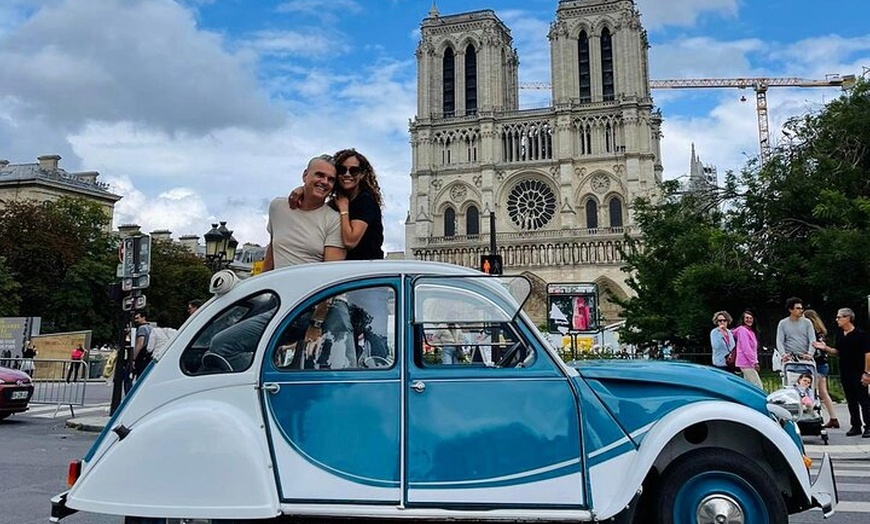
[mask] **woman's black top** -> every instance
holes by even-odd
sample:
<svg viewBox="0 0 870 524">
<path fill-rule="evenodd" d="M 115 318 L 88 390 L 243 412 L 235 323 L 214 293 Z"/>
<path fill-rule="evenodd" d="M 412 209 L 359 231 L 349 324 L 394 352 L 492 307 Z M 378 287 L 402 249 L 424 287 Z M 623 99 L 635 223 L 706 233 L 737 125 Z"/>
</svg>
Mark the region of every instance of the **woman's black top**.
<svg viewBox="0 0 870 524">
<path fill-rule="evenodd" d="M 361 239 L 355 247 L 347 251 L 346 260 L 360 260 L 383 259 L 384 255 L 382 248 L 384 237 L 382 214 L 381 210 L 371 193 L 363 189 L 349 204 L 349 220 L 361 220 L 367 223 L 367 228 Z"/>
</svg>

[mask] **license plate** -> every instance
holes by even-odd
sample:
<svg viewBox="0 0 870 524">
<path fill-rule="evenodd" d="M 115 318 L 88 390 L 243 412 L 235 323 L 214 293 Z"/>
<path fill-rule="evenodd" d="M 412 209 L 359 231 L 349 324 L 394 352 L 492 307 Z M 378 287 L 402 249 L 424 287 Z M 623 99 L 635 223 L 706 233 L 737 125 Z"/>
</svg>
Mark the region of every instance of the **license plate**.
<svg viewBox="0 0 870 524">
<path fill-rule="evenodd" d="M 11 397 L 12 400 L 17 400 L 24 399 L 28 398 L 29 391 L 13 391 Z"/>
</svg>

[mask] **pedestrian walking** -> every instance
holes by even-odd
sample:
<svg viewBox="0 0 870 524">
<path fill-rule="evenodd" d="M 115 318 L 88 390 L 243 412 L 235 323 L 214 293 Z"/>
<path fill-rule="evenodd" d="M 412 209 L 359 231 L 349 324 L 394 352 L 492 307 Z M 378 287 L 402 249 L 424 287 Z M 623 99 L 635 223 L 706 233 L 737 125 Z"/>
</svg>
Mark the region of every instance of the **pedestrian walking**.
<svg viewBox="0 0 870 524">
<path fill-rule="evenodd" d="M 777 327 L 776 338 L 776 347 L 783 355 L 782 359 L 797 360 L 810 360 L 815 352 L 813 345 L 816 339 L 812 323 L 807 319 L 803 317 L 803 301 L 797 297 L 790 297 L 785 303 L 790 315 L 780 321 Z"/>
<path fill-rule="evenodd" d="M 713 316 L 712 320 L 715 326 L 710 333 L 710 340 L 712 352 L 712 365 L 717 368 L 728 371 L 731 371 L 726 361 L 728 355 L 735 347 L 735 339 L 733 334 L 728 328 L 733 319 L 727 311 L 718 311 Z"/>
<path fill-rule="evenodd" d="M 839 423 L 833 402 L 828 390 L 827 376 L 829 375 L 830 367 L 827 353 L 823 351 L 816 349 L 814 356 L 816 367 L 818 390 L 819 396 L 829 416 L 829 420 L 824 427 L 836 429 L 840 427 Z M 816 341 L 824 343 L 827 335 L 827 330 L 825 325 L 818 313 L 812 309 L 808 309 L 804 311 L 804 317 L 811 321 L 816 335 Z"/>
<path fill-rule="evenodd" d="M 855 314 L 850 308 L 843 308 L 838 311 L 836 318 L 838 329 L 835 338 L 835 347 L 831 347 L 823 342 L 815 342 L 814 347 L 831 355 L 840 356 L 840 376 L 847 403 L 850 416 L 850 428 L 846 433 L 847 437 L 861 435 L 865 438 L 870 438 L 870 397 L 867 386 L 870 382 L 870 335 L 854 325 Z"/>
<path fill-rule="evenodd" d="M 759 365 L 758 360 L 758 333 L 754 315 L 751 310 L 746 309 L 741 316 L 740 325 L 733 332 L 735 338 L 736 350 L 735 366 L 740 369 L 742 374 L 745 379 L 763 389 L 763 385 L 758 372 Z"/>
</svg>

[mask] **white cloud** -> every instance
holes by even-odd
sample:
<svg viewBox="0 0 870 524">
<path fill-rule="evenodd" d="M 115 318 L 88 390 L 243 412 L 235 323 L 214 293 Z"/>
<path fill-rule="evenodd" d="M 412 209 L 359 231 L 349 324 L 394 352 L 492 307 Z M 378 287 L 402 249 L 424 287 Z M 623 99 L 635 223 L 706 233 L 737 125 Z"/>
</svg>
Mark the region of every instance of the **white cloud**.
<svg viewBox="0 0 870 524">
<path fill-rule="evenodd" d="M 347 52 L 348 46 L 343 36 L 333 32 L 311 31 L 278 31 L 270 30 L 256 32 L 246 44 L 247 47 L 262 55 L 268 55 L 280 57 L 286 57 L 294 55 L 301 55 L 309 58 L 330 56 Z"/>
<path fill-rule="evenodd" d="M 0 42 L 0 60 L 5 70 L 16 73 L 0 75 L 0 95 L 12 96 L 26 102 L 26 117 L 50 116 L 55 125 L 73 130 L 88 121 L 136 121 L 171 131 L 181 130 L 203 132 L 228 125 L 267 128 L 279 125 L 282 119 L 259 89 L 254 72 L 255 55 L 244 52 L 231 54 L 223 50 L 221 38 L 216 34 L 199 30 L 190 11 L 169 0 L 130 1 L 116 0 L 65 0 L 50 3 L 12 30 Z"/>
<path fill-rule="evenodd" d="M 642 21 L 647 30 L 656 30 L 668 26 L 693 26 L 704 13 L 710 13 L 727 18 L 736 19 L 739 11 L 739 0 L 637 0 L 638 9 L 642 14 Z"/>
</svg>

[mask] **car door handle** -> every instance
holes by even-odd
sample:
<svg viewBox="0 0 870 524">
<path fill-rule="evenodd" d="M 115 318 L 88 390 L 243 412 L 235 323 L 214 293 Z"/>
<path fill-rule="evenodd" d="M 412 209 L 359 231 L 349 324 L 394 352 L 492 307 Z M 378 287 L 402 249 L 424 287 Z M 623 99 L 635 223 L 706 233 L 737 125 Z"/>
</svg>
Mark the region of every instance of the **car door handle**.
<svg viewBox="0 0 870 524">
<path fill-rule="evenodd" d="M 424 392 L 426 387 L 424 382 L 418 380 L 411 385 L 411 387 L 415 392 L 420 393 Z"/>
<path fill-rule="evenodd" d="M 262 390 L 268 392 L 272 394 L 277 394 L 280 390 L 280 385 L 276 383 L 266 383 L 268 384 L 263 384 L 261 387 Z"/>
</svg>

